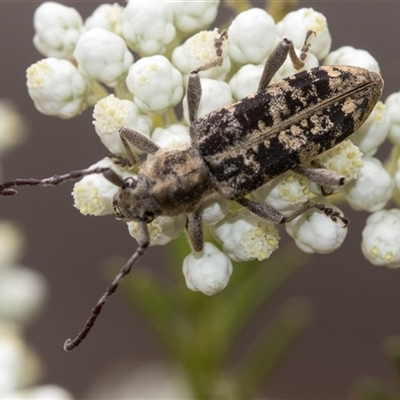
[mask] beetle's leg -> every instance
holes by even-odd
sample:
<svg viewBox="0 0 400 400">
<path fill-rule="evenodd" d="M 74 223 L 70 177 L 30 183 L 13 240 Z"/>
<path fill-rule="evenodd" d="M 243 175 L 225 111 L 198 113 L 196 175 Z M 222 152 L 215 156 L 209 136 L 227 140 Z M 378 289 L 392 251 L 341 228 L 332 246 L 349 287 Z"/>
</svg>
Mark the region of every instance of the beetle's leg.
<svg viewBox="0 0 400 400">
<path fill-rule="evenodd" d="M 301 61 L 304 61 L 306 58 L 309 51 L 311 47 L 311 43 L 309 43 L 309 39 L 311 36 L 312 35 L 316 35 L 316 32 L 311 30 L 308 30 L 306 34 L 305 40 L 299 57 Z M 297 56 L 294 52 L 295 57 L 297 57 Z"/>
<path fill-rule="evenodd" d="M 292 170 L 296 173 L 303 176 L 319 185 L 323 187 L 326 186 L 339 186 L 344 185 L 345 179 L 344 177 L 336 172 L 323 167 L 313 168 L 306 168 L 298 166 Z"/>
<path fill-rule="evenodd" d="M 98 316 L 111 295 L 115 292 L 121 282 L 144 253 L 149 244 L 150 238 L 146 222 L 139 222 L 138 228 L 139 228 L 137 240 L 138 242 L 138 247 L 136 251 L 124 266 L 112 283 L 107 289 L 103 296 L 99 300 L 93 309 L 89 318 L 85 324 L 83 329 L 79 332 L 75 339 L 67 339 L 64 345 L 64 350 L 68 351 L 72 350 L 80 344 L 85 338 L 93 326 Z"/>
<path fill-rule="evenodd" d="M 48 178 L 40 179 L 31 178 L 23 179 L 17 179 L 0 184 L 0 196 L 9 196 L 14 195 L 18 192 L 11 187 L 22 186 L 55 186 L 62 183 L 72 180 L 79 179 L 87 175 L 100 173 L 107 174 L 111 171 L 114 172 L 108 167 L 98 167 L 96 168 L 92 168 L 80 170 L 73 171 L 69 173 L 61 175 L 55 175 Z"/>
<path fill-rule="evenodd" d="M 104 172 L 103 171 L 103 176 L 110 182 L 114 184 L 116 186 L 120 188 L 121 188 L 125 187 L 125 183 L 124 179 L 113 170 L 114 169 L 109 168 L 109 169 Z"/>
<path fill-rule="evenodd" d="M 203 224 L 202 223 L 201 210 L 198 209 L 192 213 L 188 216 L 187 227 L 186 227 L 188 235 L 193 251 L 197 252 L 201 252 L 203 250 L 204 244 Z"/>
<path fill-rule="evenodd" d="M 286 223 L 291 221 L 302 214 L 310 209 L 315 208 L 322 211 L 334 221 L 336 222 L 339 218 L 343 223 L 345 228 L 348 224 L 349 220 L 341 215 L 338 211 L 336 211 L 331 208 L 327 207 L 322 203 L 317 203 L 313 200 L 309 200 L 303 204 L 300 208 L 296 210 L 287 217 L 274 208 L 269 205 L 250 200 L 246 198 L 243 198 L 235 200 L 254 214 L 260 217 L 273 222 L 277 224 L 281 224 Z"/>
<path fill-rule="evenodd" d="M 160 147 L 149 138 L 142 133 L 136 130 L 126 126 L 124 126 L 119 130 L 120 136 L 121 141 L 123 145 L 128 156 L 128 161 L 122 157 L 117 157 L 117 163 L 125 163 L 131 166 L 140 164 L 140 160 L 138 156 L 134 153 L 133 148 L 136 148 L 148 154 L 154 154 Z"/>
<path fill-rule="evenodd" d="M 130 168 L 133 166 L 131 161 L 126 157 L 110 153 L 107 157 L 116 165 L 120 166 L 122 168 Z"/>
<path fill-rule="evenodd" d="M 257 92 L 266 88 L 275 74 L 285 61 L 288 55 L 289 55 L 293 65 L 296 70 L 300 70 L 304 65 L 304 61 L 311 46 L 311 45 L 308 41 L 311 35 L 316 33 L 312 31 L 308 31 L 306 35 L 305 41 L 299 57 L 297 55 L 294 47 L 293 42 L 286 38 L 281 40 L 276 47 L 268 57 L 266 61 L 257 91 Z"/>
<path fill-rule="evenodd" d="M 227 36 L 227 31 L 223 30 L 219 38 L 215 40 L 216 58 L 192 71 L 191 72 L 188 79 L 187 94 L 187 98 L 189 118 L 190 124 L 197 119 L 198 110 L 202 92 L 201 84 L 199 74 L 199 72 L 207 70 L 217 66 L 221 66 L 223 62 L 222 50 L 222 46 L 223 42 Z"/>
</svg>

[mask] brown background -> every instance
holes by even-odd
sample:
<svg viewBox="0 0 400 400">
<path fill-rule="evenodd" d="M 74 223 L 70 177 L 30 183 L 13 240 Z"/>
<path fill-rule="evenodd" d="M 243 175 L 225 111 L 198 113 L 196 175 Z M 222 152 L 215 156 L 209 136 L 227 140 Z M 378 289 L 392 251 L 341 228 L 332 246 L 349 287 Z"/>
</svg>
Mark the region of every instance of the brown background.
<svg viewBox="0 0 400 400">
<path fill-rule="evenodd" d="M 25 264 L 42 272 L 49 281 L 52 296 L 45 309 L 28 329 L 27 339 L 40 354 L 47 368 L 44 382 L 62 385 L 72 391 L 77 398 L 84 398 L 94 379 L 117 361 L 157 360 L 163 356 L 154 335 L 139 316 L 134 314 L 119 296 L 115 296 L 98 322 L 89 340 L 78 350 L 67 354 L 62 349 L 63 340 L 76 332 L 106 285 L 101 264 L 111 255 L 130 256 L 136 245 L 123 224 L 114 221 L 112 217 L 103 218 L 83 217 L 73 208 L 70 194 L 72 185 L 67 184 L 55 189 L 23 189 L 17 197 L 1 200 L 0 216 L 17 222 L 24 227 L 27 237 L 26 253 L 23 259 Z M 360 254 L 360 236 L 367 214 L 345 210 L 351 220 L 350 230 L 344 245 L 332 255 L 312 257 L 312 262 L 285 287 L 276 301 L 276 306 L 292 295 L 306 296 L 315 304 L 315 320 L 276 374 L 267 392 L 272 399 L 335 399 L 348 397 L 349 388 L 360 375 L 373 375 L 395 388 L 395 371 L 382 352 L 382 342 L 387 336 L 400 333 L 400 271 L 371 266 Z M 92 127 L 90 111 L 77 118 L 65 121 L 43 115 L 36 111 L 27 93 L 25 82 L 25 69 L 41 58 L 32 45 L 32 16 L 40 1 L 0 1 L 0 96 L 12 99 L 31 124 L 31 134 L 28 142 L 3 159 L 6 179 L 17 177 L 43 177 L 91 165 L 106 154 Z M 300 1 L 301 6 L 312 7 L 326 16 L 333 39 L 332 50 L 344 45 L 367 49 L 379 60 L 381 71 L 386 83 L 384 97 L 400 88 L 399 40 L 400 36 L 400 2 Z M 85 19 L 101 2 L 94 1 L 63 1 L 68 5 L 76 7 Z M 143 261 L 150 269 L 158 267 L 163 254 L 161 248 L 152 248 Z M 251 340 L 252 334 L 272 314 L 269 308 L 248 330 L 245 340 Z"/>
</svg>

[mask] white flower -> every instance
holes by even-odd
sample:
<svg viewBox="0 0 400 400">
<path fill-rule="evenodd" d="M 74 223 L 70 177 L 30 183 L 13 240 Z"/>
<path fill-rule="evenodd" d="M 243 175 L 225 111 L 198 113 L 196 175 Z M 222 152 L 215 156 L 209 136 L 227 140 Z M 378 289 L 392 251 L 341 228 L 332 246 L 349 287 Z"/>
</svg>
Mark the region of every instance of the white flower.
<svg viewBox="0 0 400 400">
<path fill-rule="evenodd" d="M 368 118 L 360 128 L 351 136 L 351 140 L 360 150 L 365 156 L 371 156 L 375 154 L 379 147 L 385 140 L 388 134 L 390 126 L 390 119 L 387 113 L 385 105 L 379 101 Z"/>
<path fill-rule="evenodd" d="M 27 130 L 27 126 L 25 121 L 23 117 L 19 114 L 17 110 L 9 101 L 0 98 L 0 155 L 2 155 L 9 151 L 12 148 L 20 144 L 25 141 Z"/>
<path fill-rule="evenodd" d="M 203 224 L 214 226 L 228 214 L 230 203 L 232 202 L 217 194 L 216 194 L 209 197 L 202 201 L 201 206 L 202 213 L 201 215 Z"/>
<path fill-rule="evenodd" d="M 78 70 L 72 63 L 67 60 L 61 60 L 54 58 L 46 58 L 30 66 L 27 70 L 27 85 L 29 94 L 38 110 L 43 113 L 49 115 L 57 116 L 61 118 L 71 118 L 83 112 L 87 106 L 87 98 L 90 93 L 91 88 L 91 84 Z"/>
<path fill-rule="evenodd" d="M 198 113 L 198 117 L 201 117 L 221 107 L 231 104 L 233 101 L 230 88 L 226 82 L 220 81 L 204 78 L 201 79 L 202 91 L 202 95 L 199 106 Z M 187 123 L 189 123 L 188 109 L 187 102 L 187 96 L 185 96 L 182 105 L 183 103 L 184 118 Z"/>
<path fill-rule="evenodd" d="M 216 58 L 215 40 L 219 38 L 221 33 L 215 28 L 213 31 L 202 31 L 187 39 L 182 45 L 175 48 L 171 57 L 173 65 L 183 74 L 185 83 L 190 72 L 210 62 Z M 222 44 L 223 60 L 223 65 L 199 72 L 202 78 L 218 79 L 221 80 L 225 79 L 230 69 L 231 65 L 230 59 L 227 52 L 227 40 L 224 40 Z"/>
<path fill-rule="evenodd" d="M 24 236 L 21 231 L 14 223 L 8 221 L 0 221 L 0 271 L 5 268 L 19 260 L 23 254 L 23 250 L 25 243 Z"/>
<path fill-rule="evenodd" d="M 379 266 L 387 266 L 391 268 L 396 268 L 400 267 L 400 210 L 396 209 L 392 209 L 390 210 L 381 210 L 374 213 L 369 216 L 366 222 L 366 225 L 362 233 L 362 238 L 363 238 L 361 247 L 364 255 L 372 264 Z"/>
<path fill-rule="evenodd" d="M 224 252 L 234 261 L 265 260 L 277 249 L 280 238 L 274 224 L 253 214 L 246 209 L 243 208 L 237 211 L 230 211 L 225 218 L 213 227 L 212 231 L 214 235 L 223 245 Z"/>
<path fill-rule="evenodd" d="M 69 58 L 71 57 L 82 28 L 83 21 L 80 15 L 76 9 L 54 2 L 43 2 L 36 10 L 34 16 L 34 21 L 35 35 L 33 39 L 33 43 L 39 52 L 48 57 L 63 58 Z"/>
<path fill-rule="evenodd" d="M 362 154 L 356 145 L 353 144 L 351 140 L 345 140 L 332 148 L 316 157 L 314 159 L 326 168 L 337 173 L 345 178 L 345 183 L 348 183 L 359 176 L 359 172 L 363 164 L 362 161 Z M 313 192 L 317 194 L 321 193 L 320 187 L 314 183 L 310 181 L 310 187 Z M 335 193 L 341 191 L 344 187 L 342 186 L 330 188 Z"/>
<path fill-rule="evenodd" d="M 392 197 L 394 186 L 393 180 L 377 158 L 370 157 L 363 157 L 363 166 L 360 170 L 358 179 L 351 182 L 345 186 L 343 191 L 345 198 L 353 209 L 358 210 L 365 210 L 371 212 L 373 212 L 383 208 L 386 204 L 388 200 Z"/>
<path fill-rule="evenodd" d="M 133 62 L 133 56 L 129 51 L 124 40 L 119 36 L 109 31 L 102 28 L 93 28 L 81 35 L 76 45 L 74 56 L 78 63 L 78 67 L 82 74 L 89 79 L 97 80 L 111 87 L 115 87 L 118 83 L 126 77 L 129 68 Z"/>
<path fill-rule="evenodd" d="M 301 204 L 307 201 L 312 196 L 309 188 L 307 179 L 290 171 L 288 171 L 268 182 L 259 188 L 252 192 L 252 195 L 259 201 L 267 204 L 273 207 L 285 215 L 288 215 L 295 210 L 299 208 Z"/>
<path fill-rule="evenodd" d="M 187 219 L 185 215 L 182 214 L 174 217 L 164 216 L 160 216 L 154 219 L 151 223 L 147 224 L 148 229 L 150 236 L 150 246 L 157 245 L 164 245 L 177 238 L 182 232 L 185 228 Z M 138 236 L 138 222 L 127 222 L 129 234 L 137 240 Z"/>
<path fill-rule="evenodd" d="M 175 68 L 172 65 L 168 59 L 160 55 L 142 58 L 135 63 L 130 67 L 126 82 L 128 88 L 134 95 L 134 102 L 142 112 L 149 113 L 153 112 L 159 114 L 164 113 L 169 107 L 173 107 L 179 103 L 183 96 L 183 82 L 181 73 Z"/>
<path fill-rule="evenodd" d="M 207 295 L 213 295 L 224 289 L 228 283 L 232 272 L 232 264 L 229 258 L 222 252 L 212 244 L 206 242 L 204 245 L 204 250 L 199 253 L 191 253 L 184 259 L 183 266 L 183 271 L 187 287 L 193 291 L 199 291 Z"/>
<path fill-rule="evenodd" d="M 0 324 L 0 398 L 4 398 L 5 394 L 24 386 L 31 384 L 37 380 L 40 375 L 40 365 L 37 356 L 26 346 L 21 337 L 19 327 L 15 324 L 2 322 Z"/>
<path fill-rule="evenodd" d="M 176 30 L 172 22 L 174 17 L 172 8 L 170 4 L 163 2 L 148 2 L 140 0 L 130 0 L 124 9 L 122 15 L 122 27 L 123 35 L 129 47 L 141 55 L 148 56 L 165 53 L 169 44 L 174 40 L 176 34 Z"/>
<path fill-rule="evenodd" d="M 111 4 L 102 4 L 96 8 L 92 15 L 87 18 L 84 25 L 86 30 L 92 29 L 98 27 L 103 28 L 120 36 L 122 35 L 122 13 L 123 7 L 116 3 Z"/>
<path fill-rule="evenodd" d="M 43 306 L 47 293 L 47 287 L 46 282 L 42 276 L 37 272 L 29 268 L 14 266 L 7 267 L 0 270 L 0 318 L 14 321 L 18 323 L 25 323 L 31 320 Z"/>
<path fill-rule="evenodd" d="M 168 0 L 166 1 L 170 1 L 174 14 L 174 25 L 178 31 L 186 33 L 192 33 L 207 28 L 216 18 L 218 10 L 219 0 L 198 1 Z"/>
<path fill-rule="evenodd" d="M 191 140 L 188 127 L 180 124 L 175 124 L 165 128 L 157 128 L 152 132 L 151 138 L 156 144 L 162 148 L 179 149 L 186 148 L 191 145 Z"/>
<path fill-rule="evenodd" d="M 93 110 L 93 114 L 95 130 L 102 142 L 112 154 L 126 156 L 126 151 L 120 139 L 119 129 L 124 126 L 133 128 L 148 136 L 151 129 L 151 118 L 140 113 L 136 105 L 131 100 L 121 100 L 112 94 L 97 102 Z"/>
<path fill-rule="evenodd" d="M 311 45 L 310 53 L 314 54 L 318 60 L 322 60 L 328 53 L 330 49 L 332 40 L 328 28 L 326 19 L 324 15 L 310 8 L 301 8 L 301 9 L 288 13 L 281 21 L 277 23 L 277 30 L 280 37 L 282 38 L 286 37 L 291 40 L 296 48 L 301 49 L 304 43 L 307 31 L 313 31 L 317 34 L 311 36 L 309 42 Z"/>
<path fill-rule="evenodd" d="M 239 70 L 232 78 L 229 82 L 233 97 L 237 100 L 243 99 L 249 95 L 256 93 L 264 68 L 264 65 L 257 65 L 247 64 L 240 68 Z"/>
<path fill-rule="evenodd" d="M 74 186 L 72 194 L 74 198 L 74 207 L 78 209 L 84 215 L 92 215 L 101 216 L 111 214 L 114 212 L 112 202 L 114 195 L 118 192 L 119 188 L 112 183 L 101 174 L 92 174 L 84 177 L 78 182 Z M 124 172 L 109 159 L 106 158 L 91 166 L 92 167 L 110 167 L 123 177 L 125 177 Z"/>
<path fill-rule="evenodd" d="M 304 213 L 285 225 L 287 233 L 294 239 L 297 246 L 303 251 L 307 253 L 317 253 L 324 254 L 332 252 L 341 246 L 347 234 L 347 227 L 343 227 L 343 224 L 338 218 L 336 222 L 329 218 L 322 212 L 313 209 Z M 340 212 L 338 208 L 328 203 L 324 198 L 323 200 L 324 204 Z"/>
<path fill-rule="evenodd" d="M 356 49 L 351 46 L 344 46 L 330 53 L 323 61 L 323 65 L 348 65 L 352 66 L 361 67 L 379 73 L 380 71 L 379 65 L 375 58 L 368 52 L 364 50 L 360 49 Z"/>
<path fill-rule="evenodd" d="M 252 8 L 237 15 L 228 28 L 229 48 L 229 55 L 237 64 L 260 64 L 264 62 L 266 58 L 275 48 L 279 40 L 276 27 L 273 18 L 266 12 L 259 8 Z"/>
<path fill-rule="evenodd" d="M 388 137 L 395 144 L 400 144 L 400 111 L 399 113 L 400 107 L 400 92 L 396 92 L 388 96 L 385 102 L 386 108 L 386 113 L 390 120 L 390 125 Z"/>
<path fill-rule="evenodd" d="M 62 388 L 56 385 L 41 385 L 20 390 L 6 393 L 1 399 L 12 400 L 22 400 L 20 399 L 29 400 L 73 400 L 72 396 L 69 392 Z"/>
</svg>

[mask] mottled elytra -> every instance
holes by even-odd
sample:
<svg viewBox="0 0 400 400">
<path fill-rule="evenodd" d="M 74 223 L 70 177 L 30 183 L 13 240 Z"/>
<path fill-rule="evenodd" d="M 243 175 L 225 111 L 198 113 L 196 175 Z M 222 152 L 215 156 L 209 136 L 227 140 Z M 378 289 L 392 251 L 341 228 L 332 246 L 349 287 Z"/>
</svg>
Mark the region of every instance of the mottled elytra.
<svg viewBox="0 0 400 400">
<path fill-rule="evenodd" d="M 300 72 L 269 86 L 271 79 L 289 55 L 294 66 L 298 70 L 302 68 L 310 46 L 308 41 L 313 32 L 308 32 L 300 57 L 296 55 L 292 42 L 286 38 L 281 41 L 266 62 L 257 92 L 231 105 L 220 108 L 201 118 L 197 117 L 201 93 L 199 72 L 221 65 L 223 61 L 222 44 L 227 36 L 225 30 L 215 42 L 216 56 L 212 61 L 191 72 L 188 80 L 187 95 L 190 125 L 191 145 L 182 150 L 163 149 L 141 133 L 128 127 L 120 129 L 120 138 L 126 150 L 127 158 L 111 157 L 117 163 L 136 165 L 139 161 L 132 148 L 154 155 L 141 165 L 138 175 L 123 179 L 110 168 L 87 169 L 44 179 L 19 179 L 3 183 L 0 187 L 0 194 L 4 196 L 16 194 L 15 186 L 30 185 L 48 186 L 79 178 L 87 174 L 101 173 L 120 189 L 112 200 L 116 216 L 121 220 L 138 222 L 138 248 L 96 305 L 84 327 L 75 339 L 66 341 L 64 348 L 68 351 L 79 345 L 89 332 L 106 302 L 149 245 L 149 235 L 147 224 L 159 215 L 172 216 L 184 213 L 188 216 L 187 231 L 193 251 L 200 252 L 203 248 L 203 230 L 201 212 L 201 205 L 204 199 L 216 193 L 236 202 L 257 215 L 278 224 L 289 222 L 309 209 L 314 208 L 323 212 L 335 221 L 339 220 L 347 226 L 348 220 L 324 204 L 309 200 L 287 217 L 268 205 L 249 200 L 245 196 L 273 178 L 289 170 L 305 176 L 322 187 L 340 185 L 345 182 L 343 177 L 318 165 L 312 168 L 305 168 L 300 165 L 344 140 L 362 125 L 379 99 L 383 88 L 383 82 L 380 75 L 362 68 L 347 66 L 323 66 Z"/>
</svg>

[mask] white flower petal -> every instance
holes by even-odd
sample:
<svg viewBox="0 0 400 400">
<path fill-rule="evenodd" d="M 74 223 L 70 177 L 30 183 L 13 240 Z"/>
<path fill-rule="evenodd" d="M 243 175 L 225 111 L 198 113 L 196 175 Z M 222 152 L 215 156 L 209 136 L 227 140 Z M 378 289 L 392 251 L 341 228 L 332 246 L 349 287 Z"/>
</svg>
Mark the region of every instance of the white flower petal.
<svg viewBox="0 0 400 400">
<path fill-rule="evenodd" d="M 212 244 L 206 242 L 204 245 L 204 250 L 200 253 L 191 253 L 184 259 L 183 266 L 183 271 L 188 288 L 193 291 L 199 291 L 209 296 L 217 293 L 224 289 L 228 283 L 232 272 L 232 264 L 229 258 Z"/>
<path fill-rule="evenodd" d="M 119 83 L 126 77 L 129 69 L 133 62 L 133 56 L 129 51 L 125 42 L 121 37 L 109 31 L 102 28 L 93 28 L 81 35 L 76 45 L 74 56 L 78 63 L 78 67 L 82 74 L 89 79 L 97 80 L 111 87 L 115 87 Z"/>
<path fill-rule="evenodd" d="M 338 219 L 336 222 L 321 212 L 314 209 L 306 212 L 285 225 L 287 233 L 294 238 L 297 246 L 303 251 L 307 253 L 317 253 L 324 254 L 332 252 L 341 246 L 347 234 L 347 227 L 343 227 L 343 223 Z M 328 203 L 324 200 L 325 204 L 339 212 L 338 208 Z"/>
<path fill-rule="evenodd" d="M 275 225 L 271 222 L 256 216 L 244 208 L 237 211 L 229 212 L 226 217 L 213 227 L 212 232 L 217 239 L 222 242 L 224 251 L 233 261 L 266 260 L 278 247 L 280 237 Z"/>
<path fill-rule="evenodd" d="M 27 85 L 29 94 L 38 110 L 47 115 L 57 116 L 61 118 L 71 118 L 83 112 L 87 106 L 87 99 L 91 91 L 91 84 L 70 61 L 53 58 L 46 58 L 30 66 L 27 70 Z"/>
<path fill-rule="evenodd" d="M 400 210 L 396 209 L 389 210 L 380 210 L 370 215 L 367 220 L 362 235 L 363 238 L 361 247 L 364 255 L 372 264 L 379 266 L 386 266 L 390 268 L 396 268 L 400 267 Z"/>
</svg>

